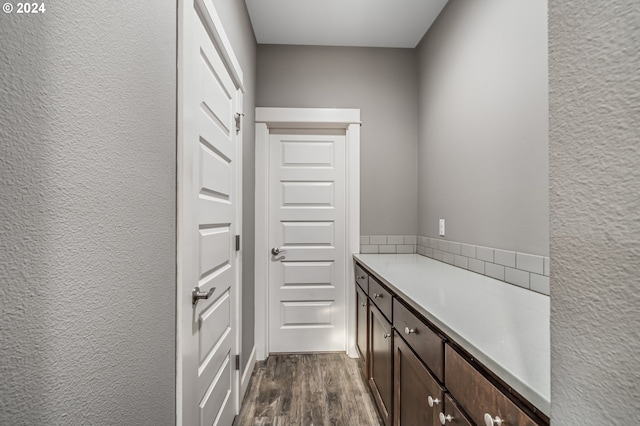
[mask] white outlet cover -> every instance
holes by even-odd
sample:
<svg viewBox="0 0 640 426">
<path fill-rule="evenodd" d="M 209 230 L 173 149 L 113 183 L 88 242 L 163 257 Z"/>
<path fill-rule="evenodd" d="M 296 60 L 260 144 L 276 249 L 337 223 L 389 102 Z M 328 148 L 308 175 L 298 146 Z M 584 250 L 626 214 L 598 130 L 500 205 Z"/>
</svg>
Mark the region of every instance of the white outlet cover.
<svg viewBox="0 0 640 426">
<path fill-rule="evenodd" d="M 445 219 L 439 219 L 439 235 L 444 237 L 445 235 Z"/>
</svg>

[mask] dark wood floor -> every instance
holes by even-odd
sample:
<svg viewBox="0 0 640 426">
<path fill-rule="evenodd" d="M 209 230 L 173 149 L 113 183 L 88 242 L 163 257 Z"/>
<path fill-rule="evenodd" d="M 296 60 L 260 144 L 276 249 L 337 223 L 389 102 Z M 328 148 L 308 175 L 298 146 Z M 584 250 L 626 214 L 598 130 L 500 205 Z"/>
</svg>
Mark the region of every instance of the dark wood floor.
<svg viewBox="0 0 640 426">
<path fill-rule="evenodd" d="M 338 425 L 349 426 L 378 426 L 382 425 L 355 358 L 351 359 L 344 354 L 288 354 L 270 356 L 266 361 L 257 364 L 250 380 L 249 387 L 239 414 L 233 426 L 259 425 L 264 426 L 303 426 Z"/>
</svg>

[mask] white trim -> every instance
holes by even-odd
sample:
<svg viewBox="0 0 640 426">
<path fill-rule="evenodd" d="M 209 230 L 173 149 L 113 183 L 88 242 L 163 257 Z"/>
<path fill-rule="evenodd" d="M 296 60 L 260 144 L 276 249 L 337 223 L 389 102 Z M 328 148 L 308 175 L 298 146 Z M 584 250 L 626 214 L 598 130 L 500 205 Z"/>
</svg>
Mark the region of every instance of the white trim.
<svg viewBox="0 0 640 426">
<path fill-rule="evenodd" d="M 213 4 L 212 0 L 194 0 L 194 6 L 199 15 L 202 19 L 215 45 L 216 45 L 226 67 L 229 72 L 236 87 L 242 91 L 242 93 L 247 93 L 243 83 L 243 73 L 238 60 L 234 53 L 230 42 L 227 36 L 220 18 Z"/>
<path fill-rule="evenodd" d="M 265 123 L 255 123 L 255 130 L 255 239 L 254 272 L 255 316 L 254 336 L 257 360 L 261 361 L 266 359 L 268 355 L 268 306 L 268 294 L 267 290 L 268 276 L 268 258 L 264 255 L 268 249 L 268 234 L 269 226 L 267 213 L 269 208 L 268 197 L 268 164 L 269 160 L 268 151 L 269 130 Z M 257 114 L 259 108 L 255 108 Z"/>
<path fill-rule="evenodd" d="M 268 151 L 269 129 L 277 127 L 300 128 L 325 128 L 346 129 L 347 153 L 347 169 L 346 246 L 347 264 L 345 282 L 345 290 L 346 340 L 345 344 L 347 354 L 351 357 L 357 357 L 355 346 L 355 289 L 349 284 L 354 282 L 352 254 L 359 252 L 360 218 L 360 109 L 303 108 L 269 108 L 257 107 L 256 111 L 255 140 L 255 299 L 255 344 L 257 360 L 262 361 L 268 356 L 268 249 L 269 212 L 268 197 L 269 190 L 268 186 L 269 158 Z"/>
<path fill-rule="evenodd" d="M 254 346 L 252 350 L 248 361 L 246 367 L 242 373 L 239 398 L 241 404 L 247 391 L 250 380 L 256 364 L 256 347 Z"/>
<path fill-rule="evenodd" d="M 236 234 L 242 237 L 243 229 L 242 225 L 243 213 L 243 170 L 242 166 L 243 160 L 243 128 L 241 125 L 240 130 L 236 135 L 236 201 L 236 221 L 235 226 Z M 242 345 L 242 282 L 243 246 L 240 242 L 240 250 L 235 252 L 236 260 L 236 295 L 235 299 L 236 303 L 235 315 L 236 339 L 236 354 L 241 355 L 243 350 Z M 240 371 L 236 370 L 236 386 L 235 415 L 239 414 L 242 401 Z M 244 102 L 242 90 L 237 87 L 235 113 L 243 114 L 243 106 Z"/>
</svg>

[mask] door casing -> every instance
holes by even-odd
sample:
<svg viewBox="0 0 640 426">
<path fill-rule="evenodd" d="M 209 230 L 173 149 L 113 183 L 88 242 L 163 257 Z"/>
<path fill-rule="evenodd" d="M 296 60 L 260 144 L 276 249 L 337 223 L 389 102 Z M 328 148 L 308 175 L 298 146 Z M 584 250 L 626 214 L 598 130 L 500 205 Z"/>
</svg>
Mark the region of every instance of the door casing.
<svg viewBox="0 0 640 426">
<path fill-rule="evenodd" d="M 255 113 L 255 271 L 255 346 L 257 360 L 264 360 L 269 354 L 269 333 L 268 329 L 269 309 L 268 287 L 269 267 L 269 141 L 270 129 L 278 128 L 297 129 L 342 129 L 346 131 L 346 257 L 345 281 L 346 339 L 347 356 L 358 357 L 355 345 L 355 289 L 348 284 L 354 282 L 354 268 L 351 255 L 359 252 L 360 226 L 360 109 L 324 108 L 280 108 L 258 107 Z"/>
</svg>

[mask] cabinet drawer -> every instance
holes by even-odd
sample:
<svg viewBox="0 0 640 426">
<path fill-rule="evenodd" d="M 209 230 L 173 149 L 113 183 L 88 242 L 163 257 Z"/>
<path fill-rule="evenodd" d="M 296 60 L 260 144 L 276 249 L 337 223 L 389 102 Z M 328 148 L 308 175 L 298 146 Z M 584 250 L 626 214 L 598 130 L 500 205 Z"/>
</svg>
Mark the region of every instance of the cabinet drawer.
<svg viewBox="0 0 640 426">
<path fill-rule="evenodd" d="M 441 425 L 461 426 L 473 426 L 473 424 L 467 417 L 460 409 L 450 395 L 445 395 L 443 410 L 439 416 Z"/>
<path fill-rule="evenodd" d="M 357 264 L 355 264 L 355 275 L 356 283 L 368 294 L 369 290 L 368 285 L 368 274 Z"/>
<path fill-rule="evenodd" d="M 386 317 L 390 322 L 392 319 L 392 297 L 391 293 L 386 290 L 374 277 L 370 277 L 369 282 L 369 296 L 374 303 Z"/>
<path fill-rule="evenodd" d="M 534 426 L 538 424 L 515 404 L 450 346 L 446 344 L 445 355 L 445 364 L 447 373 L 446 380 L 446 387 L 462 408 L 476 424 L 485 424 L 484 418 L 487 413 L 492 419 L 499 417 L 505 425 Z"/>
<path fill-rule="evenodd" d="M 430 328 L 395 298 L 393 307 L 394 313 L 393 324 L 398 333 L 403 337 L 436 377 L 442 382 L 444 381 L 444 341 Z"/>
</svg>

